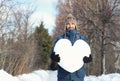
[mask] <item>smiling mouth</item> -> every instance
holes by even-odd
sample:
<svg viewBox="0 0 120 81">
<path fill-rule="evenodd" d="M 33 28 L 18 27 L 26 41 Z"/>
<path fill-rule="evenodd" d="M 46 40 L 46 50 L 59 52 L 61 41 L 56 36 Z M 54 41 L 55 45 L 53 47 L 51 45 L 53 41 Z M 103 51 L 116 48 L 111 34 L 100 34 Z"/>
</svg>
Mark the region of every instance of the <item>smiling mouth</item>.
<svg viewBox="0 0 120 81">
<path fill-rule="evenodd" d="M 74 29 L 71 27 L 67 28 L 70 29 Z"/>
</svg>

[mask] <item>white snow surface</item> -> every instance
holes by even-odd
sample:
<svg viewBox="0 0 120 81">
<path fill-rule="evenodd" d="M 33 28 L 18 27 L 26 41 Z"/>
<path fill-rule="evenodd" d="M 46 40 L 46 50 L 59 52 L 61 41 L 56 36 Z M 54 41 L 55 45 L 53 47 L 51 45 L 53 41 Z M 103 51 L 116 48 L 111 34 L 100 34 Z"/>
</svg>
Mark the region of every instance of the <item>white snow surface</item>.
<svg viewBox="0 0 120 81">
<path fill-rule="evenodd" d="M 0 81 L 57 81 L 57 71 L 45 70 L 37 70 L 30 73 L 19 75 L 17 76 L 13 76 L 7 73 L 7 72 L 2 69 L 0 71 Z M 108 74 L 104 75 L 104 74 L 100 76 L 90 75 L 85 77 L 85 81 L 120 81 L 120 73 L 111 73 L 113 74 Z"/>
</svg>

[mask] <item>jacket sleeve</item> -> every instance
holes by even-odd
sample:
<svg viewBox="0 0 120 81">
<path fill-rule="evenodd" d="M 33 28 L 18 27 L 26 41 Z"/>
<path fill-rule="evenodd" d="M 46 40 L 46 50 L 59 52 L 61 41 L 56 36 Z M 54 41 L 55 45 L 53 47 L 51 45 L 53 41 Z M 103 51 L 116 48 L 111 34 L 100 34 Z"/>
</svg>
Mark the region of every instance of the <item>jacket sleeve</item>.
<svg viewBox="0 0 120 81">
<path fill-rule="evenodd" d="M 83 57 L 83 59 L 84 63 L 88 63 L 92 61 L 92 55 L 90 53 L 89 57 L 85 57 L 87 56 Z M 84 40 L 87 44 L 88 43 L 86 37 L 80 35 L 80 39 Z"/>
<path fill-rule="evenodd" d="M 53 45 L 51 49 L 50 56 L 50 57 L 53 61 L 53 58 L 52 58 L 55 54 L 54 49 L 55 43 L 56 45 L 57 40 L 56 40 Z"/>
<path fill-rule="evenodd" d="M 55 55 L 54 48 L 54 47 L 57 41 L 63 37 L 60 36 L 58 37 L 57 38 L 53 45 L 51 49 L 50 56 L 50 57 L 53 61 L 53 58 L 51 58 Z"/>
</svg>

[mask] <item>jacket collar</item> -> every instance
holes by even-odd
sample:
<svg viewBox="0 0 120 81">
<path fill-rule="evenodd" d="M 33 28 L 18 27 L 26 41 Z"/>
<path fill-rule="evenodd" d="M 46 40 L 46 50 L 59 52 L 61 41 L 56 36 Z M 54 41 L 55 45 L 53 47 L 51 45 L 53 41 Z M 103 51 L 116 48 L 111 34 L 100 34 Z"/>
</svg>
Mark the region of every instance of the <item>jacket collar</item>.
<svg viewBox="0 0 120 81">
<path fill-rule="evenodd" d="M 66 35 L 67 37 L 71 37 L 72 35 L 72 37 L 76 36 L 77 31 L 75 30 L 66 30 Z"/>
</svg>

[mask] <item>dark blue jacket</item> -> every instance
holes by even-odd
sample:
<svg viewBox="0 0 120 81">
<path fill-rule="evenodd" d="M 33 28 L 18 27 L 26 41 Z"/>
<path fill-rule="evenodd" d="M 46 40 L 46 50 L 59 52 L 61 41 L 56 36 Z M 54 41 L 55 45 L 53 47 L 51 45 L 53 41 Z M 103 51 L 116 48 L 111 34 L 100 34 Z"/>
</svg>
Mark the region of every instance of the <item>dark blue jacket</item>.
<svg viewBox="0 0 120 81">
<path fill-rule="evenodd" d="M 84 64 L 83 67 L 76 71 L 77 72 L 71 73 L 65 70 L 61 67 L 58 65 L 58 81 L 84 81 L 85 73 L 84 68 Z M 55 43 L 60 39 L 66 38 L 70 40 L 73 46 L 74 42 L 78 39 L 81 39 L 85 41 L 86 41 L 85 37 L 80 35 L 79 32 L 78 34 L 76 30 L 67 30 L 65 34 L 58 37 L 56 41 L 55 42 Z M 51 56 L 53 53 L 54 45 L 51 52 Z M 73 59 L 74 61 L 74 58 Z"/>
</svg>

